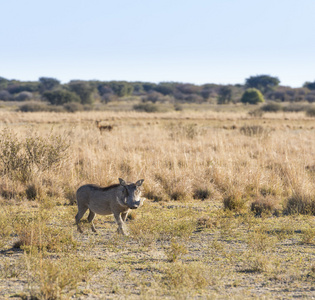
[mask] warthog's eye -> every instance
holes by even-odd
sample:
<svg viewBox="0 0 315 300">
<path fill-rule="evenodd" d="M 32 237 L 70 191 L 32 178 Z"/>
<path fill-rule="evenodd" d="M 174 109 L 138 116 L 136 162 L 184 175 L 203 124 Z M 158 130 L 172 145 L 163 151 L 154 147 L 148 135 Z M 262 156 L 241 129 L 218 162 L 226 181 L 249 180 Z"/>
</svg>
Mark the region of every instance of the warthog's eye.
<svg viewBox="0 0 315 300">
<path fill-rule="evenodd" d="M 124 193 L 125 197 L 128 197 L 129 196 L 129 192 L 127 187 L 124 188 Z"/>
</svg>

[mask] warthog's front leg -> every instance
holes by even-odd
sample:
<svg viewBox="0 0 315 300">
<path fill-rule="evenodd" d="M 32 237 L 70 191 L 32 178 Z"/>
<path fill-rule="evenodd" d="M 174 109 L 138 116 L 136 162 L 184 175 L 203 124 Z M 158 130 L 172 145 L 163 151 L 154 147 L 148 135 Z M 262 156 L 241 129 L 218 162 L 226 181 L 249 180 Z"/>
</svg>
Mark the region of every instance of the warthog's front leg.
<svg viewBox="0 0 315 300">
<path fill-rule="evenodd" d="M 122 213 L 121 214 L 121 215 L 123 222 L 126 222 L 127 216 L 129 211 L 126 212 Z"/>
<path fill-rule="evenodd" d="M 115 213 L 114 216 L 116 221 L 118 225 L 118 232 L 124 235 L 128 235 L 128 233 L 125 229 L 125 225 L 122 218 L 120 213 Z"/>
</svg>

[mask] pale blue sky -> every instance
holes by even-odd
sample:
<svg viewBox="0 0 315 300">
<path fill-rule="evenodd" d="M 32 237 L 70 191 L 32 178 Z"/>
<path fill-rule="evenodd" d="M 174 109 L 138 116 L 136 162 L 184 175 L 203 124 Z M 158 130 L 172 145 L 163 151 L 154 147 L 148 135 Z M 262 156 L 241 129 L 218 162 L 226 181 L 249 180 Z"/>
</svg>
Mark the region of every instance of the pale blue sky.
<svg viewBox="0 0 315 300">
<path fill-rule="evenodd" d="M 0 76 L 10 79 L 27 80 L 38 80 L 40 76 L 53 77 L 65 82 L 75 79 L 90 80 L 94 79 L 107 80 L 148 81 L 154 82 L 167 81 L 187 82 L 199 84 L 208 83 L 234 84 L 243 83 L 249 76 L 263 74 L 280 77 L 281 84 L 299 88 L 306 81 L 315 81 L 315 0 L 152 0 L 148 1 L 132 0 L 56 0 L 52 1 L 34 0 L 0 0 L 1 15 L 0 20 Z"/>
</svg>

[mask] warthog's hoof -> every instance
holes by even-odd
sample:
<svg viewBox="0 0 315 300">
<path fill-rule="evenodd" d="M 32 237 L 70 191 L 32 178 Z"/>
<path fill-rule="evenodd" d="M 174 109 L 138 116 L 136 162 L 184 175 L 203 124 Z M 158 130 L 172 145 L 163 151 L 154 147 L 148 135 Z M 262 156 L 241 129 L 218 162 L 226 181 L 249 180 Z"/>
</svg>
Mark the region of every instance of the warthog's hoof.
<svg viewBox="0 0 315 300">
<path fill-rule="evenodd" d="M 125 229 L 119 228 L 117 230 L 118 233 L 126 236 L 129 236 L 129 232 Z"/>
</svg>

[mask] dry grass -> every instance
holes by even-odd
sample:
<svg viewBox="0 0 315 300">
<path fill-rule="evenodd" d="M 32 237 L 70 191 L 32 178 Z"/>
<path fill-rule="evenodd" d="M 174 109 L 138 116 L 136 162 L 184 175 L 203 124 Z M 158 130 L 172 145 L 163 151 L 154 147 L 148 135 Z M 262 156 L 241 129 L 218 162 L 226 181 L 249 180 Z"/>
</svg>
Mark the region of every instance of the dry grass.
<svg viewBox="0 0 315 300">
<path fill-rule="evenodd" d="M 273 298 L 310 297 L 314 291 L 314 264 L 311 264 L 314 244 L 315 185 L 314 120 L 301 113 L 265 113 L 263 118 L 256 119 L 245 112 L 185 111 L 174 113 L 99 112 L 61 113 L 28 113 L 0 112 L 1 147 L 0 208 L 0 279 L 0 298 L 15 297 L 41 299 L 89 298 L 160 298 L 181 299 L 189 297 L 230 298 Z M 97 217 L 98 236 L 87 230 L 82 236 L 75 231 L 74 218 L 76 211 L 74 194 L 78 186 L 85 183 L 108 185 L 117 182 L 119 176 L 133 181 L 144 177 L 143 195 L 147 198 L 143 207 L 133 213 L 128 221 L 131 237 L 122 237 L 115 234 L 112 217 Z M 114 125 L 113 131 L 101 134 L 95 124 L 96 119 Z"/>
</svg>

